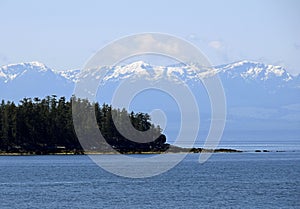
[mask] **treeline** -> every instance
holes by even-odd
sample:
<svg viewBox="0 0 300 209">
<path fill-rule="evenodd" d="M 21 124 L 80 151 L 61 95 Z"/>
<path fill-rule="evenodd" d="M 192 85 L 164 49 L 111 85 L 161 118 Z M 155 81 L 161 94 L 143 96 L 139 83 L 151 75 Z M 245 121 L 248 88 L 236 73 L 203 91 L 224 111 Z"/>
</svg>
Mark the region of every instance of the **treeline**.
<svg viewBox="0 0 300 209">
<path fill-rule="evenodd" d="M 82 153 L 84 152 L 74 130 L 72 114 L 72 105 L 74 105 L 93 109 L 96 117 L 98 127 L 106 141 L 106 143 L 98 143 L 98 146 L 89 147 L 89 150 L 103 152 L 107 151 L 107 144 L 111 145 L 114 149 L 122 153 L 135 152 L 164 151 L 170 146 L 166 142 L 166 137 L 162 134 L 159 125 L 157 127 L 150 123 L 150 115 L 143 113 L 129 113 L 124 109 L 114 109 L 107 104 L 91 103 L 87 100 L 84 100 L 73 97 L 69 100 L 64 97 L 57 98 L 54 94 L 53 96 L 48 96 L 42 99 L 38 98 L 24 98 L 17 105 L 13 102 L 2 100 L 0 107 L 0 151 L 7 153 L 27 153 L 38 154 L 63 153 Z M 129 140 L 119 133 L 113 121 L 113 116 L 119 118 L 119 122 L 129 117 L 129 120 L 135 129 L 145 132 L 151 128 L 150 135 L 157 136 L 150 142 L 140 143 Z M 83 126 L 82 129 L 90 129 Z M 81 124 L 85 124 L 84 120 Z M 92 139 L 97 141 L 98 139 Z"/>
</svg>

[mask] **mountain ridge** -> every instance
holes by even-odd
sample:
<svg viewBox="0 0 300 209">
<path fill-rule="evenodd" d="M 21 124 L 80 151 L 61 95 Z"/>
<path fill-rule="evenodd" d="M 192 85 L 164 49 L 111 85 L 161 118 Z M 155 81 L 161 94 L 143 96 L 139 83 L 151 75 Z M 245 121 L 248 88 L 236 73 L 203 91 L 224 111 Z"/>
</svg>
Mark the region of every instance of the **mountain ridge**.
<svg viewBox="0 0 300 209">
<path fill-rule="evenodd" d="M 270 79 L 270 76 L 280 78 L 284 77 L 283 80 L 287 81 L 296 79 L 296 78 L 300 77 L 300 74 L 295 76 L 291 75 L 286 69 L 280 66 L 265 64 L 260 62 L 245 60 L 214 66 L 212 67 L 217 71 L 214 71 L 218 74 L 226 73 L 233 76 L 233 78 L 239 76 L 245 79 L 249 79 L 256 80 L 254 79 L 266 80 Z M 50 71 L 76 83 L 76 76 L 80 73 L 80 69 L 71 69 L 58 71 L 54 69 L 50 68 L 46 65 L 40 62 L 36 61 L 31 62 L 27 62 L 4 65 L 0 67 L 0 78 L 5 79 L 6 82 L 15 78 L 19 76 L 27 70 L 37 70 L 43 72 L 51 70 Z M 151 65 L 148 63 L 142 61 L 138 61 L 127 65 L 119 65 L 114 67 L 120 69 L 124 72 L 127 70 L 127 72 L 134 70 L 135 74 L 137 72 L 136 69 L 159 68 L 174 69 L 172 70 L 186 68 L 186 66 L 182 67 L 166 66 Z M 247 71 L 244 70 L 247 69 Z M 177 71 L 180 72 L 180 70 Z"/>
<path fill-rule="evenodd" d="M 209 125 L 211 108 L 210 101 L 205 88 L 202 83 L 201 79 L 217 74 L 222 82 L 227 104 L 227 129 L 238 130 L 248 129 L 255 130 L 277 129 L 290 130 L 299 130 L 300 120 L 300 75 L 296 76 L 291 75 L 283 67 L 270 65 L 246 60 L 217 66 L 210 71 L 200 70 L 195 66 L 181 65 L 171 65 L 167 66 L 151 65 L 142 61 L 117 66 L 108 68 L 108 72 L 104 78 L 104 82 L 109 85 L 102 87 L 100 97 L 96 100 L 110 104 L 112 96 L 120 81 L 127 78 L 131 78 L 135 76 L 145 76 L 149 79 L 170 78 L 177 77 L 186 82 L 194 95 L 199 105 L 203 123 Z M 96 77 L 99 73 L 98 69 L 83 71 L 79 69 L 73 69 L 62 71 L 58 71 L 50 68 L 43 63 L 35 62 L 19 63 L 0 67 L 0 99 L 18 102 L 25 97 L 30 98 L 38 97 L 42 98 L 49 95 L 64 96 L 69 99 L 73 94 L 75 85 L 82 75 L 90 74 L 91 78 Z M 151 108 L 159 108 L 162 106 L 165 108 L 166 114 L 172 123 L 180 120 L 180 115 L 174 117 L 174 113 L 179 109 L 167 98 L 162 96 L 154 97 L 158 94 L 146 94 L 136 100 L 133 110 L 145 112 L 149 112 Z M 177 124 L 173 124 L 170 133 L 175 131 L 181 127 Z"/>
<path fill-rule="evenodd" d="M 226 95 L 234 105 L 238 105 L 243 101 L 243 105 L 255 103 L 256 97 L 263 101 L 260 104 L 276 103 L 286 105 L 300 103 L 298 98 L 300 87 L 300 75 L 296 76 L 291 75 L 282 66 L 275 66 L 247 60 L 227 64 L 216 66 L 208 70 L 199 70 L 197 67 L 188 65 L 178 65 L 164 66 L 154 65 L 141 61 L 110 67 L 107 73 L 103 78 L 105 82 L 117 82 L 125 78 L 143 76 L 153 80 L 161 78 L 173 78 L 177 77 L 189 84 L 193 85 L 194 82 L 199 82 L 207 76 L 218 75 L 222 82 Z M 35 61 L 34 62 L 20 63 L 7 65 L 0 67 L 0 85 L 1 95 L 3 99 L 16 100 L 26 97 L 42 96 L 56 94 L 69 97 L 71 96 L 75 85 L 81 77 L 89 74 L 92 76 L 96 75 L 102 69 L 97 69 L 82 71 L 79 69 L 74 69 L 62 71 L 58 71 L 50 68 L 42 63 Z M 245 98 L 245 94 L 251 96 Z"/>
</svg>

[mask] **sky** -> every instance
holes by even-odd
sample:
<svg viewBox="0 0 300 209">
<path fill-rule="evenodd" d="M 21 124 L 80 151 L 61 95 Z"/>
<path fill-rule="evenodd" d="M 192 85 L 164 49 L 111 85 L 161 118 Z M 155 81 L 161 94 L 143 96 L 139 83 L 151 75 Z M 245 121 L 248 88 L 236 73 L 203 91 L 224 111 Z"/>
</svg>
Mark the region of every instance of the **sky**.
<svg viewBox="0 0 300 209">
<path fill-rule="evenodd" d="M 91 56 L 104 46 L 119 38 L 137 33 L 152 32 L 160 32 L 170 34 L 186 40 L 194 44 L 206 55 L 213 65 L 228 63 L 246 59 L 285 67 L 290 73 L 296 75 L 300 72 L 300 0 L 246 0 L 242 1 L 234 0 L 181 1 L 153 0 L 149 1 L 133 0 L 124 1 L 68 0 L 47 0 L 43 1 L 37 0 L 0 0 L 0 66 L 13 63 L 39 61 L 54 69 L 59 70 L 82 68 Z"/>
</svg>

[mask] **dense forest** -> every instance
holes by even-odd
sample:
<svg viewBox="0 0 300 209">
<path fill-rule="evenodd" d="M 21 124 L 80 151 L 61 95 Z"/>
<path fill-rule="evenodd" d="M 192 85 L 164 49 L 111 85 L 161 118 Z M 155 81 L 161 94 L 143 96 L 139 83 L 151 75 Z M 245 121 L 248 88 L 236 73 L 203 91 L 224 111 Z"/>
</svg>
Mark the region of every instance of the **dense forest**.
<svg viewBox="0 0 300 209">
<path fill-rule="evenodd" d="M 166 142 L 166 137 L 162 134 L 159 126 L 154 126 L 150 121 L 150 116 L 145 113 L 129 113 L 124 109 L 114 109 L 107 104 L 91 103 L 87 100 L 72 97 L 69 101 L 64 97 L 57 98 L 54 94 L 53 96 L 48 96 L 42 99 L 38 98 L 24 98 L 17 105 L 13 102 L 2 100 L 0 107 L 0 152 L 5 153 L 19 153 L 40 154 L 63 153 L 69 153 L 82 154 L 84 152 L 74 130 L 72 115 L 72 105 L 83 105 L 86 107 L 93 108 L 96 118 L 98 127 L 107 143 L 102 144 L 94 151 L 105 152 L 108 144 L 116 150 L 122 153 L 136 152 L 163 151 L 167 150 L 170 146 Z M 112 117 L 114 114 L 120 117 L 129 117 L 131 123 L 135 129 L 144 132 L 150 128 L 154 131 L 157 137 L 152 141 L 144 143 L 138 143 L 127 139 L 121 135 L 115 126 Z"/>
</svg>

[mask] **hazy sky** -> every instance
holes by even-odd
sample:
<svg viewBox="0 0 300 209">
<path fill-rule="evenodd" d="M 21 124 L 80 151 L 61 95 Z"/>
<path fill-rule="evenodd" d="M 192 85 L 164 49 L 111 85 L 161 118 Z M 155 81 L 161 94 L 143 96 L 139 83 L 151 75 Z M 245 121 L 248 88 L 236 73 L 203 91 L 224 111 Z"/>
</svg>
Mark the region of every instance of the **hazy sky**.
<svg viewBox="0 0 300 209">
<path fill-rule="evenodd" d="M 113 0 L 101 1 L 92 0 L 80 1 L 71 1 L 53 0 L 49 1 L 33 0 L 0 0 L 0 65 L 19 62 L 34 61 L 40 61 L 50 67 L 58 70 L 82 67 L 89 58 L 99 49 L 115 39 L 132 34 L 144 32 L 160 32 L 172 34 L 190 41 L 200 48 L 215 65 L 247 59 L 273 64 L 283 65 L 291 74 L 300 73 L 300 0 L 258 0 L 236 1 L 232 0 L 184 1 L 165 1 L 159 0 L 143 1 L 139 0 L 133 1 L 117 1 Z"/>
</svg>

